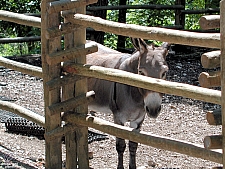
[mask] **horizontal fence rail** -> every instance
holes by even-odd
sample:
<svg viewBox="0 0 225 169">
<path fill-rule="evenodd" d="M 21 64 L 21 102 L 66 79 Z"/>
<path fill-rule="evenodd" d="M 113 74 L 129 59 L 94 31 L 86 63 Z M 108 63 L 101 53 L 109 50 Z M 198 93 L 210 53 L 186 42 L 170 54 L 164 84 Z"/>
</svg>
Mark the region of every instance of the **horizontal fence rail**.
<svg viewBox="0 0 225 169">
<path fill-rule="evenodd" d="M 96 78 L 113 81 L 130 85 L 138 87 L 163 93 L 176 95 L 190 98 L 200 100 L 217 104 L 221 104 L 221 92 L 217 90 L 209 89 L 181 83 L 174 82 L 170 82 L 165 80 L 157 79 L 136 74 L 116 69 L 108 68 L 97 66 L 86 65 L 78 64 L 74 64 L 72 65 L 68 65 L 64 66 L 63 70 L 69 73 L 72 73 L 78 75 L 91 77 Z"/>
<path fill-rule="evenodd" d="M 130 9 L 147 9 L 164 10 L 181 10 L 179 11 L 183 14 L 196 14 L 213 13 L 219 13 L 220 11 L 220 9 L 218 8 L 211 8 L 195 10 L 191 10 L 185 9 L 185 6 L 181 5 L 161 5 L 154 4 L 150 5 L 129 5 L 109 6 L 111 5 L 105 6 L 95 6 L 87 7 L 88 12 L 89 11 L 104 10 L 113 10 Z"/>
<path fill-rule="evenodd" d="M 96 17 L 86 15 L 82 14 L 72 14 L 68 15 L 69 14 L 63 16 L 72 23 L 80 25 L 87 27 L 91 27 L 95 29 L 95 30 L 107 32 L 120 35 L 133 37 L 147 39 L 152 39 L 164 42 L 167 42 L 177 44 L 181 44 L 193 46 L 198 46 L 212 48 L 220 48 L 220 34 L 218 33 L 200 33 L 184 31 L 168 29 L 164 28 L 152 27 L 141 26 L 132 24 L 116 23 L 118 22 L 109 21 Z"/>
<path fill-rule="evenodd" d="M 20 115 L 20 116 L 36 123 L 42 126 L 45 126 L 45 118 L 46 117 L 39 115 L 38 114 L 23 107 L 13 103 L 6 101 L 1 101 L 0 99 L 0 109 L 15 113 L 16 114 Z"/>
<path fill-rule="evenodd" d="M 94 28 L 96 30 L 108 32 L 125 36 L 129 36 L 141 38 L 146 39 L 151 39 L 177 44 L 182 44 L 186 45 L 213 48 L 220 48 L 220 33 L 200 33 L 184 31 L 168 29 L 164 28 L 152 27 L 141 26 L 132 24 L 126 24 L 109 21 L 96 17 L 86 15 L 82 14 L 76 14 L 74 15 L 64 15 L 64 17 L 68 19 L 72 23 Z M 40 28 L 41 26 L 41 19 L 37 17 L 27 16 L 23 14 L 19 14 L 11 12 L 0 10 L 0 19 L 7 21 L 14 22 L 25 25 L 32 26 Z"/>
<path fill-rule="evenodd" d="M 41 18 L 32 16 L 29 16 L 22 14 L 15 13 L 3 10 L 0 10 L 0 20 L 2 20 L 12 22 L 19 24 L 30 26 L 34 27 L 41 28 Z"/>
<path fill-rule="evenodd" d="M 219 13 L 220 11 L 220 9 L 218 8 L 209 8 L 207 9 L 193 10 L 181 10 L 181 13 L 186 14 L 198 14 L 213 13 Z"/>
<path fill-rule="evenodd" d="M 2 57 L 0 57 L 0 65 L 17 71 L 33 76 L 36 76 L 42 78 L 43 74 L 42 76 L 42 68 L 35 66 L 34 66 L 27 64 L 18 62 Z"/>
<path fill-rule="evenodd" d="M 152 78 L 150 77 L 142 76 L 128 72 L 116 69 L 106 68 L 98 66 L 85 65 L 79 64 L 69 65 L 63 67 L 64 71 L 74 74 L 83 76 L 94 77 L 107 80 L 113 81 L 117 81 L 117 82 L 131 85 L 142 88 L 168 94 L 172 94 L 176 95 L 195 99 L 203 101 L 217 104 L 221 104 L 221 91 L 199 87 L 187 84 L 179 83 L 175 82 L 171 82 L 164 80 Z M 7 59 L 3 57 L 0 57 L 0 65 L 34 76 L 42 77 L 42 70 L 40 67 L 28 65 L 28 64 L 21 63 Z"/>
<path fill-rule="evenodd" d="M 31 36 L 29 37 L 22 37 L 8 38 L 0 38 L 0 44 L 17 43 L 26 42 L 30 42 L 41 41 L 41 37 L 39 36 Z"/>
<path fill-rule="evenodd" d="M 87 10 L 93 11 L 100 10 L 112 10 L 129 9 L 151 9 L 164 10 L 162 9 L 169 10 L 184 9 L 186 8 L 182 5 L 157 5 L 151 4 L 153 5 L 125 5 L 113 6 L 107 5 L 109 6 L 97 6 L 87 7 Z"/>
<path fill-rule="evenodd" d="M 66 114 L 63 118 L 64 120 L 69 122 L 73 124 L 77 124 L 90 127 L 117 137 L 126 139 L 153 147 L 162 149 L 179 153 L 188 155 L 194 157 L 200 158 L 218 163 L 222 163 L 222 153 L 209 150 L 206 149 L 202 146 L 196 144 L 192 144 L 188 142 L 183 141 L 170 138 L 156 135 L 141 131 L 139 132 L 132 128 L 119 125 L 109 122 L 93 116 L 89 116 L 74 114 Z"/>
</svg>

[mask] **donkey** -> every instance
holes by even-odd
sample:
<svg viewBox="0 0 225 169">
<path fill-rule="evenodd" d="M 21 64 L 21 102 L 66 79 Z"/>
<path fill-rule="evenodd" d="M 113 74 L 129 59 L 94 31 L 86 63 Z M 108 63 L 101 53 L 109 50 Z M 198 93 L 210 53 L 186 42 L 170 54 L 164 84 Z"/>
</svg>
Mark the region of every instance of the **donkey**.
<svg viewBox="0 0 225 169">
<path fill-rule="evenodd" d="M 92 78 L 88 78 L 88 90 L 92 90 L 95 91 L 95 100 L 89 104 L 89 109 L 96 111 L 107 113 L 113 113 L 114 123 L 121 125 L 124 125 L 125 122 L 130 122 L 130 127 L 135 129 L 140 130 L 142 123 L 147 112 L 148 117 L 156 118 L 161 110 L 162 94 L 157 92 L 151 91 L 123 84 Z M 87 55 L 87 64 L 101 66 L 109 68 L 113 68 L 122 70 L 138 74 L 155 78 L 165 79 L 168 68 L 165 58 L 168 53 L 168 43 L 164 43 L 161 47 L 156 47 L 147 45 L 142 39 L 132 38 L 133 47 L 137 50 L 132 54 L 127 54 L 115 51 L 98 44 L 99 52 Z M 116 148 L 118 155 L 118 169 L 123 169 L 123 154 L 126 147 L 125 140 L 120 138 L 116 138 Z M 129 168 L 132 169 L 136 169 L 136 152 L 138 144 L 129 140 L 129 153 L 130 151 Z"/>
</svg>

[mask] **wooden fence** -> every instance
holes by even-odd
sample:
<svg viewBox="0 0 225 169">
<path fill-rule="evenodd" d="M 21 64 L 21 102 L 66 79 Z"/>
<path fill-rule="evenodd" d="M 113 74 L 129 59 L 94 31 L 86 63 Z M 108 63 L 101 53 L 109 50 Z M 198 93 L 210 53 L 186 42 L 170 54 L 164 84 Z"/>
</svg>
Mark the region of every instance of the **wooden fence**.
<svg viewBox="0 0 225 169">
<path fill-rule="evenodd" d="M 171 11 L 171 18 L 175 17 L 174 18 L 174 24 L 172 25 L 165 25 L 162 27 L 169 28 L 183 30 L 185 29 L 186 19 L 186 15 L 201 14 L 217 14 L 221 11 L 218 7 L 219 0 L 215 6 L 215 0 L 213 8 L 212 5 L 213 5 L 211 1 L 205 0 L 205 9 L 188 9 L 186 0 L 177 0 L 173 2 L 175 3 L 170 5 L 160 4 L 156 4 L 134 5 L 128 5 L 126 1 L 127 0 L 119 0 L 119 5 L 107 5 L 107 0 L 100 0 L 97 4 L 89 6 L 87 8 L 88 13 L 91 13 L 91 15 L 100 17 L 104 19 L 106 18 L 107 9 L 108 10 L 118 10 L 118 16 L 117 21 L 121 23 L 126 23 L 127 21 L 127 10 L 132 9 L 134 10 L 141 9 L 159 11 L 163 10 L 167 10 Z M 89 34 L 88 38 L 89 38 L 93 40 L 102 44 L 104 44 L 104 38 L 105 32 L 99 31 L 97 31 L 93 29 L 88 29 L 87 33 Z M 122 52 L 125 51 L 125 52 L 129 52 L 129 50 L 125 49 L 125 45 L 126 37 L 119 35 L 118 37 L 117 46 L 117 50 Z M 210 32 L 216 31 L 214 30 L 201 30 L 203 29 L 197 31 Z M 151 16 L 153 20 L 154 20 L 154 16 Z M 165 16 L 161 16 L 162 19 Z M 161 27 L 161 24 L 157 26 Z"/>
<path fill-rule="evenodd" d="M 215 7 L 213 8 L 206 5 L 204 9 L 199 9 L 201 10 L 195 9 L 186 9 L 186 0 L 176 0 L 174 4 L 172 5 L 155 4 L 139 5 L 127 5 L 126 1 L 122 1 L 121 5 L 106 5 L 109 3 L 105 0 L 98 0 L 100 1 L 96 4 L 86 7 L 87 12 L 85 12 L 94 16 L 98 16 L 104 19 L 106 18 L 107 9 L 108 10 L 119 10 L 118 22 L 125 23 L 126 23 L 126 14 L 128 9 L 132 9 L 161 10 L 169 10 L 174 11 L 174 21 L 175 19 L 174 25 L 166 25 L 164 26 L 168 28 L 179 29 L 184 29 L 185 25 L 186 15 L 189 14 L 212 14 L 219 13 L 220 9 Z M 88 27 L 87 32 L 87 38 L 93 40 L 102 44 L 104 44 L 104 32 L 95 30 Z M 40 41 L 40 37 L 39 36 L 37 37 L 24 37 L 24 40 L 22 37 L 16 38 L 0 38 L 0 43 L 17 43 L 21 42 Z M 29 23 L 30 25 L 33 21 L 34 26 L 38 27 L 42 26 L 37 22 L 42 19 L 40 19 L 40 14 L 31 14 L 28 13 L 24 14 L 20 14 L 20 17 L 27 18 L 23 15 L 30 16 L 38 16 L 28 19 L 27 22 L 32 21 Z M 16 21 L 15 17 L 12 13 L 5 11 L 0 11 L 0 19 L 4 18 L 9 21 Z M 124 50 L 127 51 L 125 48 L 125 38 L 122 36 L 118 36 L 117 50 L 122 51 Z M 202 27 L 201 31 L 206 30 Z M 20 24 L 20 21 L 15 22 Z"/>
<path fill-rule="evenodd" d="M 87 11 L 91 11 L 92 12 L 96 11 L 113 10 L 125 10 L 125 12 L 123 15 L 119 15 L 118 17 L 118 21 L 126 21 L 126 10 L 131 9 L 138 9 L 157 10 L 173 10 L 174 12 L 174 16 L 175 24 L 173 25 L 168 25 L 168 27 L 182 29 L 184 29 L 185 25 L 185 15 L 188 14 L 213 14 L 221 12 L 219 8 L 206 7 L 205 9 L 187 9 L 186 6 L 187 1 L 185 0 L 176 0 L 174 4 L 170 5 L 159 4 L 155 4 L 135 5 L 127 5 L 125 0 L 123 5 L 116 5 L 96 6 L 91 6 L 87 7 Z M 105 16 L 100 16 L 101 18 L 105 18 Z"/>
<path fill-rule="evenodd" d="M 86 76 L 90 76 L 103 79 L 116 81 L 122 83 L 129 84 L 143 88 L 205 101 L 222 105 L 223 142 L 225 139 L 224 127 L 225 123 L 225 79 L 223 75 L 225 72 L 224 30 L 225 20 L 224 15 L 221 15 L 221 35 L 217 33 L 212 34 L 206 33 L 189 33 L 185 31 L 172 30 L 161 28 L 148 27 L 111 22 L 102 20 L 102 19 L 84 15 L 87 3 L 95 3 L 97 0 L 61 1 L 56 1 L 46 0 L 42 2 L 42 15 L 41 19 L 8 12 L 6 14 L 0 10 L 0 18 L 4 20 L 41 28 L 42 50 L 42 59 L 43 65 L 42 69 L 24 64 L 9 62 L 4 58 L 0 58 L 0 65 L 32 75 L 38 76 L 43 78 L 45 108 L 45 120 L 38 121 L 34 113 L 11 103 L 0 101 L 0 108 L 17 113 L 24 117 L 32 120 L 44 126 L 46 130 L 45 136 L 46 142 L 46 168 L 55 169 L 62 168 L 62 162 L 61 137 L 66 136 L 66 162 L 67 168 L 89 168 L 88 155 L 88 126 L 110 134 L 126 139 L 159 148 L 189 155 L 195 157 L 201 158 L 223 164 L 225 164 L 225 159 L 222 153 L 206 149 L 202 146 L 168 138 L 150 134 L 143 132 L 137 133 L 128 128 L 111 123 L 92 116 L 87 116 L 87 103 L 92 100 L 93 93 L 87 92 Z M 215 90 L 162 80 L 158 80 L 148 77 L 144 78 L 127 72 L 95 66 L 82 66 L 86 61 L 85 55 L 96 50 L 96 44 L 86 45 L 86 36 L 85 32 L 87 26 L 103 31 L 126 36 L 140 37 L 146 39 L 153 39 L 161 41 L 165 41 L 173 43 L 217 48 L 221 48 L 221 76 L 222 92 Z M 221 14 L 225 14 L 225 1 L 221 1 Z M 64 35 L 65 50 L 62 50 L 61 43 L 61 36 Z M 61 69 L 76 76 L 64 75 L 62 78 Z M 60 23 L 59 18 L 61 11 L 64 18 L 64 23 Z M 61 120 L 61 110 L 65 110 L 65 114 Z M 61 126 L 62 120 L 66 121 L 67 125 Z M 65 64 L 62 68 L 61 64 L 62 60 Z M 13 20 L 9 15 L 13 14 Z M 223 150 L 225 150 L 225 146 L 222 145 Z M 58 58 L 53 62 L 54 58 Z M 75 98 L 73 94 L 75 91 Z M 70 14 L 76 12 L 76 14 Z M 162 141 L 164 146 L 162 147 Z"/>
</svg>

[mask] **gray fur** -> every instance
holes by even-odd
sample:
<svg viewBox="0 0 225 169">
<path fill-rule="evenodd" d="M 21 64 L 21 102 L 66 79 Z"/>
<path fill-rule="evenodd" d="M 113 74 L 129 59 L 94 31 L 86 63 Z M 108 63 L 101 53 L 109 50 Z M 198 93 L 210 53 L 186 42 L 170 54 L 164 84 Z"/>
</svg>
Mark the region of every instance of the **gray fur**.
<svg viewBox="0 0 225 169">
<path fill-rule="evenodd" d="M 111 112 L 113 113 L 114 121 L 117 124 L 124 125 L 125 122 L 130 122 L 130 126 L 138 130 L 140 130 L 142 124 L 146 113 L 151 117 L 156 118 L 161 110 L 161 105 L 162 95 L 158 93 L 141 89 L 127 85 L 122 84 L 98 79 L 90 78 L 88 81 L 88 88 L 95 91 L 95 100 L 88 107 L 93 111 L 99 111 L 104 113 Z M 138 39 L 134 38 L 132 41 L 134 46 L 136 50 L 132 55 L 126 54 L 111 50 L 112 49 L 108 50 L 106 47 L 98 46 L 100 48 L 99 52 L 93 54 L 87 55 L 87 64 L 96 65 L 111 68 L 119 69 L 130 72 L 156 78 L 165 78 L 164 74 L 168 69 L 165 59 L 167 52 L 167 47 L 168 47 L 165 43 L 163 47 L 158 47 L 148 46 L 142 39 Z M 118 169 L 123 169 L 123 155 L 126 145 L 124 139 L 118 138 L 116 140 L 116 147 L 118 154 Z M 130 141 L 129 144 L 130 157 L 129 166 L 130 169 L 136 169 L 136 163 L 135 159 L 137 147 L 138 144 Z"/>
</svg>

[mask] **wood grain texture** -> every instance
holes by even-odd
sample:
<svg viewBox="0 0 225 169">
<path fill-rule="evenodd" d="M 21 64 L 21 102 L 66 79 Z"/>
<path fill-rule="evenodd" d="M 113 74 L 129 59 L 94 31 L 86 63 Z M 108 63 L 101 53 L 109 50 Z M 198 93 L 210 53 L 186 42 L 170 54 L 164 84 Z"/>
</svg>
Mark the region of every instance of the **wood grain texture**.
<svg viewBox="0 0 225 169">
<path fill-rule="evenodd" d="M 129 140 L 150 146 L 157 148 L 171 151 L 179 153 L 188 155 L 194 157 L 200 158 L 218 163 L 222 163 L 222 153 L 205 149 L 204 147 L 200 145 L 194 144 L 184 141 L 174 139 L 162 136 L 156 135 L 141 131 L 140 133 L 132 128 L 119 125 L 109 122 L 93 116 L 87 116 L 80 114 L 81 115 L 75 114 L 66 114 L 63 118 L 64 120 L 75 124 L 79 123 L 81 125 L 88 126 L 90 127 L 117 137 Z"/>
<path fill-rule="evenodd" d="M 51 27 L 56 26 L 60 24 L 60 15 L 59 13 L 49 14 L 47 11 L 47 4 L 52 0 L 43 0 L 41 4 L 41 40 L 41 44 L 42 60 L 43 80 L 45 108 L 45 124 L 46 122 L 45 128 L 46 132 L 49 132 L 61 126 L 61 112 L 59 112 L 53 116 L 50 116 L 50 114 L 48 111 L 47 107 L 52 104 L 57 103 L 60 101 L 60 87 L 58 87 L 53 90 L 49 91 L 47 86 L 46 88 L 46 82 L 47 82 L 55 78 L 56 78 L 60 77 L 61 73 L 61 66 L 62 65 L 58 64 L 51 66 L 47 63 L 46 59 L 48 54 L 56 51 L 60 51 L 61 49 L 61 37 L 59 37 L 52 39 L 46 39 L 45 34 L 46 36 L 46 30 Z M 62 167 L 62 158 L 61 137 L 50 141 L 46 141 L 45 147 L 46 151 L 45 156 L 46 156 L 45 163 L 45 167 L 49 169 L 61 169 Z"/>
<path fill-rule="evenodd" d="M 220 28 L 220 15 L 204 15 L 206 16 L 201 16 L 199 22 L 200 28 L 204 30 L 214 29 L 216 28 Z"/>
<path fill-rule="evenodd" d="M 126 24 L 109 21 L 96 17 L 80 14 L 65 14 L 67 15 L 63 15 L 63 17 L 67 18 L 71 23 L 81 25 L 87 27 L 91 27 L 96 30 L 98 31 L 102 31 L 112 33 L 119 35 L 128 36 L 138 38 L 162 41 L 163 42 L 167 42 L 176 44 L 180 44 L 193 46 L 197 46 L 213 48 L 220 48 L 220 34 L 218 33 L 200 33 L 185 31 L 176 30 L 156 27 L 150 27 L 142 26 L 131 24 Z"/>
<path fill-rule="evenodd" d="M 93 77 L 111 81 L 114 81 L 146 89 L 162 93 L 170 94 L 199 100 L 213 103 L 217 104 L 221 104 L 221 92 L 217 90 L 209 89 L 192 85 L 174 82 L 170 82 L 165 80 L 142 76 L 128 72 L 116 69 L 107 68 L 98 66 L 85 65 L 77 64 L 73 64 L 71 65 L 65 65 L 63 68 L 64 71 L 73 74 L 81 75 L 82 76 Z"/>
</svg>

